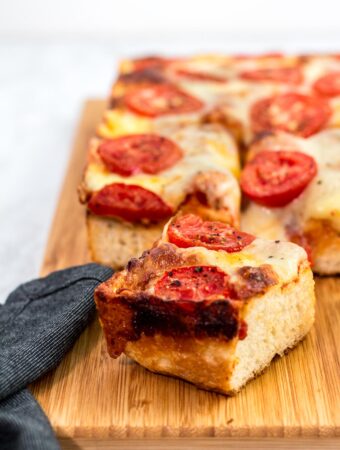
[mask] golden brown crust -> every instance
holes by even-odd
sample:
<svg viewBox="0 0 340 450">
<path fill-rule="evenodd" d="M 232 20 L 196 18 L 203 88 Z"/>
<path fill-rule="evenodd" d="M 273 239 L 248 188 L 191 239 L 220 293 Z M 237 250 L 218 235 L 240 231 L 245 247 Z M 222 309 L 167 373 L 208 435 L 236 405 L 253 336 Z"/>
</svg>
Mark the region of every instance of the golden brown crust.
<svg viewBox="0 0 340 450">
<path fill-rule="evenodd" d="M 313 264 L 313 270 L 322 275 L 334 274 L 340 272 L 340 232 L 335 229 L 330 221 L 326 220 L 320 220 L 312 219 L 307 222 L 304 229 L 304 235 L 311 249 L 312 260 Z"/>
<path fill-rule="evenodd" d="M 279 283 L 278 277 L 271 266 L 267 264 L 256 267 L 243 266 L 237 269 L 230 282 L 231 298 L 216 298 L 216 300 L 188 301 L 172 301 L 155 296 L 149 290 L 163 274 L 176 268 L 199 265 L 199 260 L 192 254 L 187 255 L 172 244 L 160 242 L 157 246 L 146 252 L 139 258 L 132 259 L 127 266 L 126 270 L 116 274 L 109 280 L 98 287 L 95 293 L 95 299 L 99 314 L 106 336 L 110 355 L 116 357 L 124 351 L 128 342 L 139 340 L 144 332 L 148 337 L 158 334 L 181 338 L 194 337 L 192 338 L 213 337 L 228 340 L 233 339 L 238 333 L 242 339 L 246 334 L 246 326 L 242 318 L 242 312 L 249 298 L 264 294 L 272 287 Z"/>
<path fill-rule="evenodd" d="M 236 335 L 233 339 L 227 340 L 219 337 L 171 336 L 158 333 L 151 336 L 142 334 L 138 340 L 132 340 L 125 346 L 125 354 L 148 369 L 157 373 L 179 377 L 191 382 L 201 388 L 212 390 L 233 396 L 245 383 L 237 384 L 235 380 L 235 375 L 239 369 L 239 357 L 242 353 L 240 345 L 244 347 L 248 345 L 252 355 L 252 344 L 247 344 L 247 339 L 240 341 Z M 289 318 L 289 309 L 294 301 L 301 310 L 298 316 L 298 323 L 289 324 L 285 322 L 282 326 L 282 333 L 287 328 L 292 327 L 291 333 L 283 337 L 278 336 L 275 343 L 269 342 L 269 351 L 262 356 L 262 348 L 257 348 L 257 355 L 253 354 L 253 358 L 256 363 L 253 370 L 249 372 L 245 381 L 254 378 L 266 369 L 275 355 L 281 356 L 296 345 L 308 332 L 314 320 L 314 307 L 313 278 L 308 264 L 301 264 L 299 273 L 296 280 L 288 284 L 274 286 L 264 297 L 252 298 L 241 313 L 247 322 L 249 317 L 252 333 L 256 332 L 259 324 L 251 318 L 252 314 L 258 317 L 257 307 L 262 314 L 261 303 L 273 304 L 273 314 L 275 314 L 276 305 L 280 298 L 281 308 L 285 309 Z M 272 327 L 281 328 L 277 325 L 281 322 L 282 316 L 270 317 L 267 340 L 276 339 L 272 335 Z M 261 335 L 260 340 L 267 337 Z"/>
</svg>

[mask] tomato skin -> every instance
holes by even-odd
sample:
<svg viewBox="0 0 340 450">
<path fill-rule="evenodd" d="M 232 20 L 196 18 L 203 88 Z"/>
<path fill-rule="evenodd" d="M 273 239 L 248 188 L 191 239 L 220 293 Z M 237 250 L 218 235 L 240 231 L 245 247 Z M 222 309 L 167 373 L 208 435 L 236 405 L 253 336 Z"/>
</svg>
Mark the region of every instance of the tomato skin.
<svg viewBox="0 0 340 450">
<path fill-rule="evenodd" d="M 183 154 L 180 148 L 171 140 L 161 136 L 150 134 L 136 134 L 103 141 L 98 149 L 98 153 L 107 168 L 112 172 L 117 173 L 123 176 L 128 176 L 140 173 L 151 174 L 156 174 L 171 167 L 182 158 Z"/>
<path fill-rule="evenodd" d="M 135 113 L 149 117 L 154 117 L 172 114 L 183 114 L 196 112 L 203 108 L 204 104 L 198 99 L 171 85 L 162 84 L 140 88 L 128 93 L 125 97 L 125 103 L 127 107 Z"/>
<path fill-rule="evenodd" d="M 338 72 L 332 72 L 320 78 L 314 83 L 313 87 L 316 93 L 323 96 L 327 97 L 340 96 L 340 71 Z"/>
<path fill-rule="evenodd" d="M 205 82 L 211 82 L 224 83 L 228 80 L 220 76 L 199 71 L 193 71 L 185 69 L 176 69 L 176 74 L 181 77 L 187 78 L 191 80 L 193 80 Z"/>
<path fill-rule="evenodd" d="M 138 58 L 133 60 L 133 64 L 134 70 L 155 69 L 162 69 L 166 67 L 172 62 L 174 61 L 174 59 L 166 58 L 158 56 L 147 56 L 149 57 Z"/>
<path fill-rule="evenodd" d="M 314 159 L 310 156 L 297 151 L 268 151 L 264 150 L 257 154 L 245 167 L 242 173 L 240 182 L 241 188 L 245 195 L 255 202 L 268 207 L 282 207 L 288 204 L 301 194 L 315 176 L 317 172 L 317 165 Z"/>
<path fill-rule="evenodd" d="M 173 211 L 159 196 L 152 192 L 137 185 L 128 185 L 121 183 L 113 183 L 106 186 L 99 191 L 93 193 L 88 203 L 88 207 L 90 211 L 99 216 L 114 217 L 118 217 L 128 221 L 138 221 L 144 219 L 155 221 L 163 220 L 171 216 Z"/>
<path fill-rule="evenodd" d="M 187 214 L 174 219 L 170 224 L 168 228 L 168 238 L 170 242 L 181 248 L 187 248 L 197 246 L 201 246 L 213 250 L 222 250 L 229 253 L 241 251 L 245 247 L 254 241 L 255 237 L 249 234 L 236 230 L 232 227 L 224 223 L 215 221 L 203 221 L 200 217 L 193 214 Z"/>
<path fill-rule="evenodd" d="M 166 297 L 167 300 L 176 300 L 199 301 L 221 298 L 229 298 L 230 293 L 229 282 L 229 276 L 217 267 L 213 266 L 190 266 L 177 268 L 165 273 L 161 279 L 155 284 L 155 295 L 162 297 Z"/>
<path fill-rule="evenodd" d="M 279 82 L 291 84 L 297 84 L 301 83 L 303 78 L 301 71 L 298 67 L 289 67 L 285 68 L 265 68 L 261 69 L 251 70 L 244 71 L 240 73 L 240 77 L 245 80 L 257 82 L 267 82 L 265 81 Z"/>
<path fill-rule="evenodd" d="M 315 96 L 309 96 L 297 93 L 290 92 L 263 99 L 258 101 L 252 105 L 250 112 L 250 117 L 252 128 L 254 133 L 259 133 L 278 130 L 289 132 L 301 137 L 307 137 L 321 130 L 326 124 L 330 118 L 332 113 L 330 106 L 322 99 Z"/>
</svg>

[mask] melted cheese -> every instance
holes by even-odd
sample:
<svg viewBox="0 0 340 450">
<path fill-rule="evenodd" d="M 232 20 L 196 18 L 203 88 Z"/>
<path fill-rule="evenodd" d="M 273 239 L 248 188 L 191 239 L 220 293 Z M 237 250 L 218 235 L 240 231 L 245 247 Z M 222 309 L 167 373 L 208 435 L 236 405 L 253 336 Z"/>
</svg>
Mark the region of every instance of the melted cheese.
<svg viewBox="0 0 340 450">
<path fill-rule="evenodd" d="M 239 175 L 239 167 L 238 154 L 233 139 L 224 131 L 217 127 L 208 125 L 180 127 L 175 131 L 171 126 L 166 127 L 163 121 L 161 128 L 164 135 L 166 135 L 179 145 L 183 151 L 183 158 L 170 168 L 155 175 L 138 174 L 128 177 L 124 177 L 110 172 L 101 164 L 92 161 L 88 166 L 85 175 L 86 188 L 90 191 L 98 191 L 106 185 L 113 183 L 121 183 L 138 185 L 157 194 L 175 209 L 183 202 L 187 194 L 195 189 L 195 182 L 200 183 L 202 178 L 202 174 L 211 174 L 211 183 L 215 184 L 216 171 L 224 177 L 220 180 L 220 186 L 216 186 L 215 196 L 220 198 L 219 204 L 238 214 L 240 199 L 240 191 L 234 175 Z"/>
<path fill-rule="evenodd" d="M 186 256 L 193 254 L 200 259 L 202 264 L 217 266 L 227 273 L 231 274 L 241 267 L 248 266 L 257 267 L 263 264 L 270 264 L 279 277 L 281 283 L 286 283 L 292 281 L 298 274 L 299 265 L 307 258 L 306 252 L 300 247 L 295 244 L 286 242 L 278 242 L 260 239 L 255 239 L 252 243 L 241 251 L 236 253 L 228 253 L 224 251 L 212 251 L 202 247 L 194 247 L 183 250 Z"/>
<path fill-rule="evenodd" d="M 135 114 L 131 113 L 125 109 L 124 111 L 118 110 L 110 110 L 106 112 L 103 120 L 97 129 L 97 133 L 100 137 L 105 138 L 112 138 L 117 137 L 123 135 L 134 133 L 145 133 L 150 131 L 152 127 L 152 121 L 145 117 Z"/>
<path fill-rule="evenodd" d="M 230 275 L 240 267 L 247 266 L 257 267 L 263 264 L 267 264 L 271 265 L 279 277 L 281 282 L 285 283 L 294 279 L 298 275 L 299 266 L 302 262 L 307 260 L 307 254 L 303 248 L 295 244 L 288 242 L 284 242 L 284 233 L 280 239 L 275 233 L 280 228 L 274 229 L 274 235 L 273 239 L 268 238 L 264 239 L 258 238 L 239 252 L 229 253 L 222 250 L 217 251 L 209 250 L 203 247 L 194 247 L 182 249 L 178 248 L 185 258 L 189 258 L 192 254 L 197 257 L 201 264 L 217 266 Z M 171 219 L 164 227 L 162 235 L 161 242 L 169 242 L 168 235 L 168 228 L 171 222 Z M 264 222 L 267 226 L 271 220 L 266 216 Z M 255 205 L 256 213 L 259 206 Z M 262 216 L 256 214 L 254 218 Z M 277 226 L 281 226 L 279 222 Z"/>
</svg>

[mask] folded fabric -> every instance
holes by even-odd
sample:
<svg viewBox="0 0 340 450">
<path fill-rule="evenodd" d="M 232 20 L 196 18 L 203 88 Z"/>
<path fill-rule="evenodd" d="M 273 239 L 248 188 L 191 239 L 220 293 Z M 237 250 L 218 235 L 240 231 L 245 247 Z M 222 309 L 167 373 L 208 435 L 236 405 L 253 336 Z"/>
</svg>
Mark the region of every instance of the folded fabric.
<svg viewBox="0 0 340 450">
<path fill-rule="evenodd" d="M 13 450 L 58 449 L 59 445 L 45 415 L 31 394 L 25 387 L 45 373 L 58 365 L 65 354 L 94 315 L 95 309 L 93 298 L 93 292 L 96 286 L 107 279 L 112 275 L 112 269 L 95 264 L 89 264 L 56 272 L 44 278 L 31 281 L 20 286 L 10 294 L 5 304 L 0 307 L 0 449 Z"/>
</svg>

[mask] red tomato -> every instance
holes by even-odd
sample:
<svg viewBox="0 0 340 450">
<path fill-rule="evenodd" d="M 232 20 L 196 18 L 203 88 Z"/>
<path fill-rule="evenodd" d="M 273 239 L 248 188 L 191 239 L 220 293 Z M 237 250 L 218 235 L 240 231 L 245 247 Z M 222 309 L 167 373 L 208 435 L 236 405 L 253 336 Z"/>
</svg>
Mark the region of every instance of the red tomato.
<svg viewBox="0 0 340 450">
<path fill-rule="evenodd" d="M 182 77 L 187 78 L 193 80 L 202 81 L 223 83 L 227 81 L 226 79 L 220 76 L 199 71 L 194 71 L 183 69 L 177 69 L 176 74 Z"/>
<path fill-rule="evenodd" d="M 148 57 L 147 57 L 135 59 L 133 61 L 134 70 L 155 69 L 161 69 L 165 67 L 171 62 L 174 60 L 166 58 L 165 58 L 157 56 L 150 56 Z"/>
<path fill-rule="evenodd" d="M 131 110 L 139 114 L 151 117 L 155 117 L 170 114 L 177 114 L 192 113 L 201 109 L 204 105 L 200 100 L 170 85 L 153 85 L 155 86 L 146 87 L 135 90 L 129 93 L 125 97 L 125 103 Z"/>
<path fill-rule="evenodd" d="M 137 134 L 135 135 L 125 136 L 110 140 L 104 140 L 98 148 L 98 152 L 105 165 L 110 171 L 124 176 L 128 176 L 139 173 L 154 174 L 158 173 L 174 165 L 182 156 L 182 151 L 176 144 L 167 138 L 151 134 Z"/>
<path fill-rule="evenodd" d="M 168 237 L 170 242 L 182 248 L 201 246 L 213 250 L 223 250 L 229 253 L 238 252 L 253 241 L 255 237 L 249 234 L 241 232 L 224 223 L 215 221 L 203 221 L 200 217 L 193 214 L 187 214 L 174 219 L 168 227 Z"/>
<path fill-rule="evenodd" d="M 327 97 L 331 97 L 340 95 L 340 72 L 332 72 L 318 79 L 314 84 L 314 90 L 319 94 Z"/>
<path fill-rule="evenodd" d="M 260 100 L 253 105 L 250 112 L 250 117 L 253 131 L 256 133 L 267 131 L 279 130 L 289 132 L 302 137 L 307 137 L 317 132 L 325 126 L 331 115 L 331 110 L 328 104 L 322 99 L 297 93 L 287 93 L 267 98 Z"/>
<path fill-rule="evenodd" d="M 137 221 L 142 219 L 146 219 L 158 221 L 169 217 L 172 213 L 172 209 L 156 194 L 137 185 L 128 185 L 121 183 L 114 183 L 104 187 L 100 191 L 93 193 L 88 204 L 88 209 L 98 216 L 119 217 L 128 221 Z"/>
<path fill-rule="evenodd" d="M 218 268 L 213 266 L 193 266 L 191 267 L 183 267 L 174 269 L 164 274 L 162 278 L 155 284 L 155 295 L 170 300 L 182 300 L 199 301 L 212 299 L 216 299 L 216 297 L 229 298 L 230 291 L 229 288 L 229 276 Z"/>
<path fill-rule="evenodd" d="M 285 206 L 301 194 L 317 173 L 317 166 L 314 158 L 297 151 L 262 151 L 255 156 L 245 167 L 241 176 L 240 184 L 243 191 L 249 198 L 258 203 L 270 207 L 280 207 Z"/>
<path fill-rule="evenodd" d="M 302 74 L 300 69 L 296 67 L 289 68 L 267 68 L 252 70 L 245 71 L 240 74 L 240 77 L 246 80 L 258 82 L 266 81 L 281 82 L 291 84 L 298 84 L 302 82 Z"/>
</svg>

